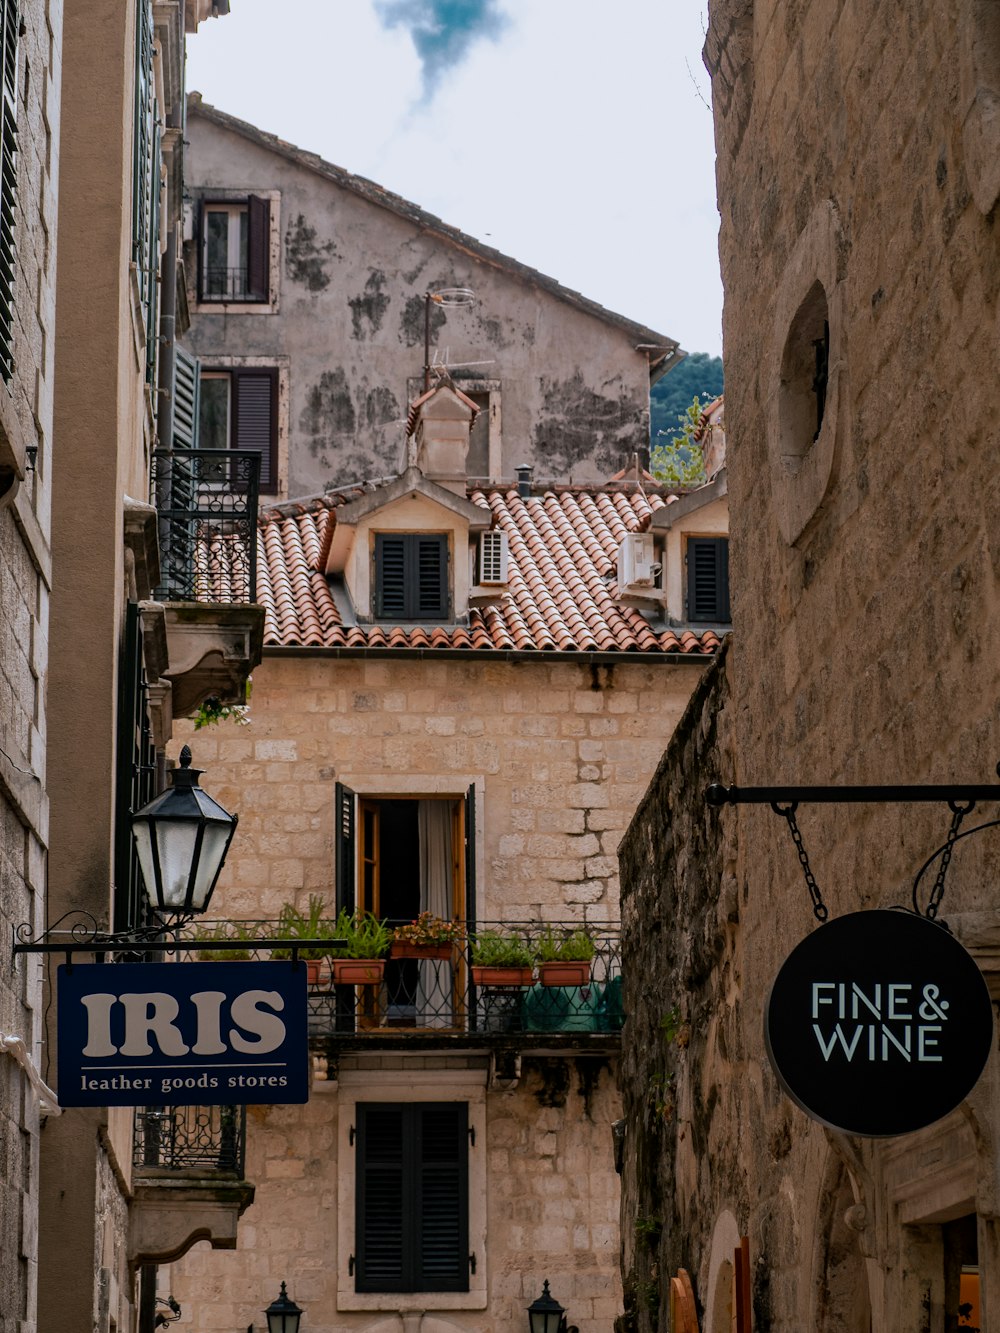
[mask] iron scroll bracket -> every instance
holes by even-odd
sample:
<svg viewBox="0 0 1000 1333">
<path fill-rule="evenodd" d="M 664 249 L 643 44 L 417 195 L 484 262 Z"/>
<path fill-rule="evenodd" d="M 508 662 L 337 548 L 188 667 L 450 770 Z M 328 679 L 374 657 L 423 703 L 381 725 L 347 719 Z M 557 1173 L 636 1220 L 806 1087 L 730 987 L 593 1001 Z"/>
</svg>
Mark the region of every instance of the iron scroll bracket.
<svg viewBox="0 0 1000 1333">
<path fill-rule="evenodd" d="M 705 803 L 718 809 L 725 805 L 766 804 L 787 822 L 798 854 L 817 920 L 823 923 L 829 914 L 812 873 L 795 817 L 799 804 L 834 804 L 933 803 L 946 804 L 953 818 L 946 841 L 933 852 L 918 872 L 912 888 L 912 911 L 921 915 L 918 892 L 922 877 L 940 857 L 940 863 L 924 916 L 932 920 L 937 918 L 943 896 L 945 879 L 955 844 L 966 837 L 1000 824 L 1000 820 L 993 819 L 961 832 L 962 821 L 981 802 L 1000 802 L 1000 784 L 909 784 L 788 787 L 744 787 L 714 783 L 706 788 Z"/>
</svg>

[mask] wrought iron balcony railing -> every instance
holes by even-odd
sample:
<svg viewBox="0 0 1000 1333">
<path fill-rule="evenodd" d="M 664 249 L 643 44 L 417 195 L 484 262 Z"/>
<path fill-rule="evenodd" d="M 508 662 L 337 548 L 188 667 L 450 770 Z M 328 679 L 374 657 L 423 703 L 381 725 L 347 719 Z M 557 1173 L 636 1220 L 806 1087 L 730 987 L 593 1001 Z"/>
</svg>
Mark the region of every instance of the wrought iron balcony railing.
<svg viewBox="0 0 1000 1333">
<path fill-rule="evenodd" d="M 517 974 L 483 973 L 472 963 L 476 933 L 490 931 L 519 937 L 532 951 L 549 928 L 560 939 L 580 929 L 582 922 L 522 923 L 481 921 L 457 944 L 444 948 L 440 957 L 405 957 L 393 946 L 392 956 L 370 968 L 370 975 L 341 980 L 340 960 L 328 957 L 303 960 L 309 974 L 308 999 L 310 1037 L 316 1041 L 329 1038 L 452 1037 L 559 1035 L 617 1033 L 623 1024 L 620 926 L 587 926 L 595 950 L 576 978 L 551 978 L 547 968 L 535 962 Z M 276 921 L 241 922 L 231 925 L 234 953 L 210 955 L 232 959 L 271 956 L 263 952 L 255 956 L 248 935 L 263 939 L 276 933 Z M 213 936 L 225 939 L 226 923 L 205 923 Z"/>
<path fill-rule="evenodd" d="M 175 601 L 255 603 L 256 597 L 257 516 L 261 454 L 252 450 L 173 449 L 155 451 L 152 466 L 152 501 L 158 511 L 161 570 L 161 582 L 156 594 L 158 600 Z"/>
<path fill-rule="evenodd" d="M 245 1171 L 246 1107 L 234 1106 L 189 1106 L 138 1109 L 135 1114 L 133 1148 L 133 1165 L 136 1170 L 173 1171 L 192 1173 L 224 1173 L 242 1178 Z"/>
<path fill-rule="evenodd" d="M 249 271 L 246 265 L 234 267 L 211 265 L 203 268 L 201 301 L 240 302 L 258 302 L 266 300 L 266 295 L 249 288 Z"/>
</svg>

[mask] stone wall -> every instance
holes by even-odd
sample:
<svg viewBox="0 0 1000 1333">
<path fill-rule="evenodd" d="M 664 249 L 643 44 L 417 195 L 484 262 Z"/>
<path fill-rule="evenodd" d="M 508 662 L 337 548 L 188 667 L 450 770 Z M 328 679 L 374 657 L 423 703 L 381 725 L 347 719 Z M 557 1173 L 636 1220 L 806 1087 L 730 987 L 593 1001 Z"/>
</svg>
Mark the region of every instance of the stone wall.
<svg viewBox="0 0 1000 1333">
<path fill-rule="evenodd" d="M 626 1126 L 621 1220 L 626 1317 L 615 1326 L 623 1333 L 644 1333 L 668 1326 L 668 1280 L 683 1266 L 702 1288 L 709 1260 L 697 1242 L 713 1228 L 720 1182 L 746 1210 L 748 1185 L 745 1156 L 749 1129 L 733 1132 L 741 1118 L 732 1075 L 747 1061 L 739 995 L 741 980 L 740 940 L 741 896 L 732 819 L 706 807 L 703 790 L 710 781 L 727 780 L 732 760 L 732 721 L 726 651 L 718 663 L 702 678 L 621 845 L 623 953 L 630 961 L 624 973 L 624 1006 L 628 1018 L 623 1035 L 621 1082 Z"/>
<path fill-rule="evenodd" d="M 614 1171 L 611 1123 L 620 1114 L 613 1069 L 602 1062 L 569 1059 L 525 1060 L 521 1084 L 510 1093 L 485 1091 L 486 1143 L 470 1150 L 485 1153 L 486 1292 L 478 1298 L 446 1297 L 449 1307 L 441 1311 L 434 1296 L 369 1298 L 369 1310 L 338 1310 L 337 1289 L 353 1285 L 338 1257 L 339 1225 L 345 1216 L 337 1201 L 352 1197 L 354 1164 L 342 1122 L 338 1084 L 318 1079 L 306 1106 L 249 1108 L 247 1176 L 256 1182 L 255 1202 L 241 1220 L 236 1253 L 215 1253 L 202 1243 L 161 1275 L 161 1290 L 172 1290 L 191 1326 L 201 1333 L 225 1333 L 263 1323 L 260 1311 L 276 1294 L 283 1279 L 315 1333 L 341 1333 L 377 1325 L 402 1332 L 401 1311 L 407 1311 L 407 1328 L 419 1333 L 423 1305 L 425 1330 L 447 1327 L 485 1333 L 521 1333 L 527 1306 L 540 1295 L 545 1278 L 581 1333 L 605 1333 L 622 1306 L 618 1268 L 618 1182 Z M 341 1070 L 365 1081 L 365 1097 L 377 1099 L 380 1082 L 396 1076 L 450 1079 L 457 1075 L 456 1057 L 425 1055 L 418 1058 L 398 1054 L 342 1061 Z M 465 1061 L 469 1086 L 482 1096 L 486 1070 L 481 1056 Z"/>
<path fill-rule="evenodd" d="M 45 794 L 46 684 L 48 661 L 49 556 L 52 452 L 52 360 L 61 58 L 61 5 L 27 0 L 22 5 L 17 84 L 18 145 L 13 336 L 14 371 L 9 388 L 0 386 L 0 572 L 0 918 L 9 943 L 10 926 L 27 921 L 37 930 L 43 926 L 48 813 Z M 0 1056 L 0 1277 L 0 1326 L 32 1332 L 36 1326 L 39 1142 L 38 1108 L 23 1072 L 11 1058 Z M 41 989 L 38 962 L 23 960 L 11 971 L 6 948 L 0 988 L 0 1033 L 20 1036 L 45 1075 L 40 1037 Z M 11 484 L 13 471 L 23 471 L 28 447 L 38 449 L 35 469 Z"/>
<path fill-rule="evenodd" d="M 221 803 L 241 816 L 213 910 L 240 917 L 273 916 L 290 897 L 304 906 L 310 893 L 333 895 L 334 784 L 339 780 L 361 792 L 460 795 L 477 783 L 478 914 L 484 918 L 553 919 L 579 914 L 594 922 L 619 920 L 616 847 L 705 662 L 653 663 L 591 666 L 572 663 L 413 659 L 374 660 L 269 653 L 254 674 L 249 728 L 227 724 L 176 738 L 190 740 L 197 765 L 208 770 L 204 783 Z"/>
<path fill-rule="evenodd" d="M 998 583 L 995 373 L 1000 345 L 996 235 L 996 122 L 986 114 L 998 86 L 993 8 L 961 0 L 899 7 L 884 0 L 812 0 L 792 6 L 773 0 L 712 0 L 705 55 L 713 77 L 725 304 L 726 403 L 734 620 L 727 780 L 748 784 L 990 781 L 1000 752 Z M 713 1277 L 720 1236 L 749 1236 L 755 1329 L 938 1330 L 955 1326 L 956 1296 L 949 1292 L 953 1218 L 971 1217 L 983 1299 L 982 1327 L 993 1327 L 1000 1302 L 994 1125 L 997 1113 L 995 1056 L 975 1093 L 951 1117 L 899 1143 L 851 1142 L 810 1122 L 779 1092 L 763 1051 L 762 1014 L 771 981 L 785 955 L 814 926 L 797 858 L 784 828 L 766 807 L 742 807 L 734 820 L 738 836 L 741 1063 L 729 1067 L 709 1049 L 684 1078 L 717 1107 L 724 1138 L 692 1186 L 678 1149 L 666 1217 L 677 1208 L 684 1242 L 659 1255 L 661 1281 L 686 1258 L 707 1327 L 720 1327 Z M 948 831 L 948 808 L 900 805 L 802 806 L 798 818 L 815 873 L 832 913 L 909 903 L 912 877 Z M 942 912 L 996 984 L 995 884 L 1000 867 L 1000 839 L 985 833 L 961 844 L 952 864 Z M 727 1015 L 731 998 L 725 952 L 691 986 Z M 829 344 L 828 373 L 821 420 L 814 388 L 816 342 Z M 690 1130 L 681 1105 L 676 1136 L 702 1134 L 696 1101 Z M 696 1030 L 684 1055 L 671 1051 L 679 1069 L 697 1058 Z M 665 914 L 663 928 L 687 931 L 689 917 Z M 696 931 L 706 909 L 688 905 Z M 641 1094 L 631 1091 L 631 1129 Z M 654 983 L 668 992 L 669 968 Z"/>
</svg>

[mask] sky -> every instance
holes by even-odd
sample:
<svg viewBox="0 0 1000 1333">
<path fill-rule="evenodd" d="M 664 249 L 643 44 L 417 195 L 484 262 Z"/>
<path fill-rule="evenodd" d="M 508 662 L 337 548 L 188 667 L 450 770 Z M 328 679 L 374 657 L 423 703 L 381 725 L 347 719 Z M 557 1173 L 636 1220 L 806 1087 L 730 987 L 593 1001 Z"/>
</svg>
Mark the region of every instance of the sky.
<svg viewBox="0 0 1000 1333">
<path fill-rule="evenodd" d="M 685 350 L 721 355 L 721 306 L 710 84 L 701 59 L 705 25 L 705 0 L 438 0 L 282 0 L 277 23 L 275 0 L 231 0 L 231 14 L 207 21 L 188 40 L 187 86 L 219 108 L 394 191 L 459 228 L 617 312 L 678 340 Z"/>
</svg>

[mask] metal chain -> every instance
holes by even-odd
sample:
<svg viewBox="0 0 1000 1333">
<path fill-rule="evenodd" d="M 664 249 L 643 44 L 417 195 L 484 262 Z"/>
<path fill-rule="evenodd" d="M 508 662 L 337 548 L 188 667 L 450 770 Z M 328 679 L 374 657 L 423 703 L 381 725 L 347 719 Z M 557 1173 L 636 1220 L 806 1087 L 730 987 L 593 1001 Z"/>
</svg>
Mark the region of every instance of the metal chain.
<svg viewBox="0 0 1000 1333">
<path fill-rule="evenodd" d="M 774 812 L 786 820 L 798 857 L 813 906 L 813 914 L 821 924 L 829 918 L 829 910 L 823 900 L 820 889 L 812 872 L 802 836 L 795 818 L 797 803 L 793 802 L 784 808 L 777 801 L 770 806 Z"/>
<path fill-rule="evenodd" d="M 937 917 L 943 895 L 945 878 L 950 864 L 955 843 L 958 837 L 960 827 L 964 818 L 976 806 L 973 800 L 962 805 L 949 801 L 949 807 L 953 813 L 952 821 L 941 857 L 939 868 L 930 896 L 925 916 L 932 920 Z"/>
</svg>

